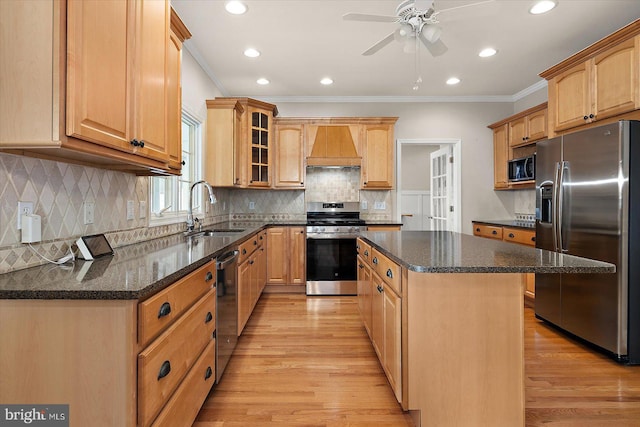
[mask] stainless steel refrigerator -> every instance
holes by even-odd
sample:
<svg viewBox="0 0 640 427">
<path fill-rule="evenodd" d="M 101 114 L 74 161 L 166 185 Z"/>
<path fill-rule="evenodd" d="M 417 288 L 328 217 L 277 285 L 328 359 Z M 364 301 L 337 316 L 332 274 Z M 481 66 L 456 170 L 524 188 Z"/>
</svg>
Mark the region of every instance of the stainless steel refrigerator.
<svg viewBox="0 0 640 427">
<path fill-rule="evenodd" d="M 536 316 L 598 347 L 620 362 L 640 364 L 640 222 L 640 121 L 620 121 L 614 123 L 569 134 L 537 143 L 536 162 L 536 248 L 609 262 L 616 265 L 616 274 L 537 274 L 535 284 L 535 310 Z"/>
</svg>

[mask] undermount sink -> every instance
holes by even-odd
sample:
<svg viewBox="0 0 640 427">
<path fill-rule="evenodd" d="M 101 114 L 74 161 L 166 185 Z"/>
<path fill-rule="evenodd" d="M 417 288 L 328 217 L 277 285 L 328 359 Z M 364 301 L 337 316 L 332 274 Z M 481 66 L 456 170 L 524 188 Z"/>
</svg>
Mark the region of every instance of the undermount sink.
<svg viewBox="0 0 640 427">
<path fill-rule="evenodd" d="M 245 231 L 245 229 L 237 229 L 230 228 L 226 229 L 216 229 L 198 230 L 190 231 L 183 233 L 188 237 L 221 237 L 235 234 L 240 233 Z"/>
</svg>

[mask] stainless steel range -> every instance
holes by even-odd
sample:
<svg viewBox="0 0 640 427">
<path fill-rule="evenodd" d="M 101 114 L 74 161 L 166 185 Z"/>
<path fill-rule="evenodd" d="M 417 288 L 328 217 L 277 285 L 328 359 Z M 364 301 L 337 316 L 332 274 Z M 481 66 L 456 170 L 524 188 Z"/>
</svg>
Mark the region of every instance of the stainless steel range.
<svg viewBox="0 0 640 427">
<path fill-rule="evenodd" d="M 356 239 L 360 232 L 365 230 L 365 222 L 360 219 L 359 202 L 308 202 L 307 207 L 307 252 L 306 291 L 307 295 L 356 295 L 357 291 L 356 264 Z"/>
</svg>

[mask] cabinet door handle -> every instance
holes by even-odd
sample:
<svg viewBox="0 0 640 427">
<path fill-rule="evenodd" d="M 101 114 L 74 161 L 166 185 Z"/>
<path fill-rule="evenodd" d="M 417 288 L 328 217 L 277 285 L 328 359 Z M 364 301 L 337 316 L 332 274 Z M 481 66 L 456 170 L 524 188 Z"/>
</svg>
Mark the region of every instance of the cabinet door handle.
<svg viewBox="0 0 640 427">
<path fill-rule="evenodd" d="M 138 140 L 134 138 L 134 139 L 130 141 L 130 144 L 136 147 L 139 146 L 139 142 Z M 586 121 L 586 117 L 585 115 L 585 119 Z"/>
<path fill-rule="evenodd" d="M 493 235 L 497 235 L 497 231 L 495 230 L 493 230 L 492 233 Z"/>
<path fill-rule="evenodd" d="M 141 140 L 139 144 L 140 147 L 143 148 L 145 144 L 145 141 L 143 140 Z"/>
<path fill-rule="evenodd" d="M 476 232 L 480 232 L 480 228 L 476 228 Z"/>
<path fill-rule="evenodd" d="M 377 285 L 377 291 L 380 293 L 382 293 L 384 289 L 379 285 Z"/>
<path fill-rule="evenodd" d="M 205 279 L 205 282 L 207 282 L 211 280 L 212 280 L 213 276 L 211 272 L 207 272 Z"/>
<path fill-rule="evenodd" d="M 513 233 L 509 233 L 508 237 L 510 238 L 514 238 L 515 237 Z"/>
<path fill-rule="evenodd" d="M 378 264 L 378 260 L 377 257 L 374 257 L 372 261 L 373 263 L 377 265 Z"/>
<path fill-rule="evenodd" d="M 359 268 L 362 269 L 364 268 L 364 265 L 363 264 L 359 264 Z"/>
<path fill-rule="evenodd" d="M 531 236 L 531 241 L 534 242 L 536 241 L 536 239 L 534 235 L 532 238 Z"/>
<path fill-rule="evenodd" d="M 253 244 L 255 245 L 253 246 L 257 246 L 257 240 L 254 240 Z"/>
<path fill-rule="evenodd" d="M 590 114 L 589 117 L 591 119 L 593 119 L 595 117 L 594 114 Z"/>
<path fill-rule="evenodd" d="M 171 369 L 170 361 L 166 360 L 167 361 L 164 361 L 159 371 L 157 378 L 159 380 L 165 377 L 170 373 Z"/>
<path fill-rule="evenodd" d="M 186 163 L 184 160 L 181 162 L 181 166 L 182 164 L 183 166 L 187 164 Z"/>
<path fill-rule="evenodd" d="M 388 269 L 386 273 L 386 276 L 390 278 L 393 278 L 393 273 L 391 269 Z"/>
<path fill-rule="evenodd" d="M 367 258 L 369 255 L 368 251 L 366 250 L 365 249 L 364 254 Z"/>
<path fill-rule="evenodd" d="M 589 117 L 586 115 L 582 118 L 586 121 L 586 119 L 587 121 Z"/>
<path fill-rule="evenodd" d="M 254 260 L 250 260 L 249 263 L 251 265 L 255 264 L 254 263 Z"/>
<path fill-rule="evenodd" d="M 171 313 L 171 307 L 169 302 L 166 302 L 161 305 L 161 306 L 158 313 L 158 319 L 159 319 L 168 315 Z"/>
<path fill-rule="evenodd" d="M 210 322 L 213 318 L 212 314 L 211 312 L 207 312 L 207 314 L 205 320 L 205 324 Z"/>
<path fill-rule="evenodd" d="M 205 376 L 204 378 L 205 380 L 209 379 L 212 375 L 212 368 L 208 366 L 205 372 Z"/>
<path fill-rule="evenodd" d="M 360 246 L 358 243 L 356 246 L 357 251 L 358 250 L 360 250 Z"/>
<path fill-rule="evenodd" d="M 242 253 L 244 256 L 247 252 L 246 249 L 243 248 Z"/>
</svg>

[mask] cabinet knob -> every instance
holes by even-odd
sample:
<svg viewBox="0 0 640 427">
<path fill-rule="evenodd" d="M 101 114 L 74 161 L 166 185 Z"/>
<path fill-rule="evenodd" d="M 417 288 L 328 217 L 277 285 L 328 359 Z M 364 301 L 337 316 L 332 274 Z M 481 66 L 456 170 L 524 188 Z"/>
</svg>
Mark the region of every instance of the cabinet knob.
<svg viewBox="0 0 640 427">
<path fill-rule="evenodd" d="M 372 261 L 373 263 L 377 265 L 378 264 L 378 260 L 377 257 L 374 257 Z"/>
<path fill-rule="evenodd" d="M 140 142 L 136 139 L 134 137 L 134 139 L 130 141 L 130 144 L 136 147 L 140 145 Z M 586 117 L 585 118 L 586 120 Z"/>
<path fill-rule="evenodd" d="M 388 269 L 386 273 L 386 276 L 390 278 L 393 278 L 393 273 L 391 269 Z"/>
<path fill-rule="evenodd" d="M 536 240 L 535 236 L 534 235 L 531 239 L 532 242 L 535 242 Z"/>
<path fill-rule="evenodd" d="M 244 256 L 247 252 L 246 249 L 243 248 L 242 253 Z"/>
<path fill-rule="evenodd" d="M 496 229 L 495 231 L 494 229 L 492 232 L 493 235 L 496 235 L 497 233 Z"/>
<path fill-rule="evenodd" d="M 170 373 L 171 369 L 170 361 L 166 360 L 167 361 L 164 361 L 159 371 L 157 378 L 159 380 L 165 377 Z"/>
<path fill-rule="evenodd" d="M 257 240 L 254 240 L 253 244 L 255 245 L 253 246 L 257 246 Z"/>
<path fill-rule="evenodd" d="M 364 265 L 362 264 L 360 264 L 358 265 L 360 269 L 363 269 L 364 267 Z"/>
<path fill-rule="evenodd" d="M 251 265 L 255 264 L 254 263 L 254 260 L 250 260 L 249 263 Z"/>
<path fill-rule="evenodd" d="M 205 376 L 204 378 L 205 380 L 209 379 L 212 375 L 212 368 L 208 366 L 205 372 Z"/>
<path fill-rule="evenodd" d="M 211 312 L 207 312 L 207 314 L 205 320 L 205 324 L 210 322 L 213 318 L 212 314 Z"/>
<path fill-rule="evenodd" d="M 379 285 L 377 285 L 377 291 L 380 293 L 382 293 L 384 289 Z"/>
<path fill-rule="evenodd" d="M 207 282 L 211 280 L 212 280 L 213 276 L 211 272 L 207 272 L 205 279 L 205 282 Z"/>
<path fill-rule="evenodd" d="M 510 238 L 514 238 L 515 237 L 513 233 L 509 233 L 508 237 Z"/>
<path fill-rule="evenodd" d="M 144 140 L 141 140 L 139 144 L 140 147 L 143 148 L 145 144 Z"/>
<path fill-rule="evenodd" d="M 171 313 L 171 307 L 169 302 L 166 302 L 161 305 L 161 306 L 158 313 L 158 319 L 159 319 L 168 315 Z"/>
<path fill-rule="evenodd" d="M 304 182 L 300 182 L 301 187 L 303 184 L 304 186 Z"/>
<path fill-rule="evenodd" d="M 526 137 L 522 137 L 522 140 L 525 141 L 526 141 L 527 138 Z"/>
<path fill-rule="evenodd" d="M 476 228 L 476 232 L 480 232 L 480 228 Z"/>
<path fill-rule="evenodd" d="M 590 114 L 589 117 L 591 119 L 593 119 L 595 117 L 594 114 Z"/>
<path fill-rule="evenodd" d="M 183 166 L 186 165 L 186 162 L 183 160 L 181 163 Z"/>
<path fill-rule="evenodd" d="M 368 250 L 365 250 L 364 252 L 364 256 L 368 257 L 369 255 Z"/>
<path fill-rule="evenodd" d="M 586 114 L 583 118 L 585 121 L 588 120 L 588 116 Z"/>
</svg>

